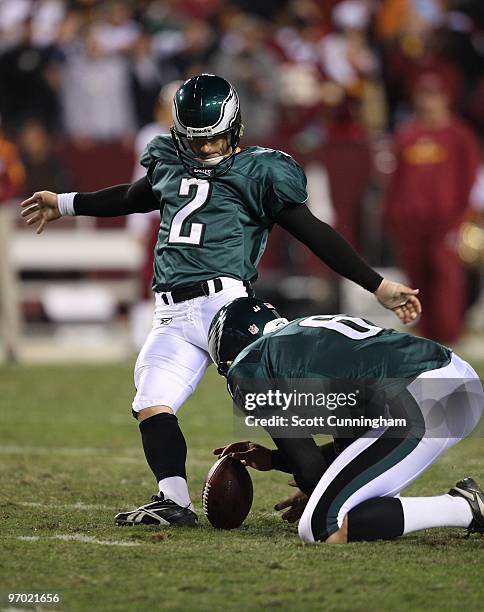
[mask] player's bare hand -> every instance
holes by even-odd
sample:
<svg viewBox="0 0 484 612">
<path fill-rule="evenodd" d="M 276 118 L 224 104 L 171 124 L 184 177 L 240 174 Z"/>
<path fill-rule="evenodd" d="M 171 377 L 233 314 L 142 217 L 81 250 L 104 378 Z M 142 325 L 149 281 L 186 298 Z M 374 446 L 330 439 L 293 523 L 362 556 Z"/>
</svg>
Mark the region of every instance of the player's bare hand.
<svg viewBox="0 0 484 612">
<path fill-rule="evenodd" d="M 260 471 L 267 471 L 272 469 L 272 454 L 271 450 L 261 445 L 247 441 L 237 442 L 216 449 L 212 452 L 220 458 L 229 455 L 235 459 L 239 460 L 245 465 Z"/>
<path fill-rule="evenodd" d="M 297 489 L 297 492 L 292 496 L 282 501 L 275 505 L 274 509 L 278 511 L 288 509 L 281 516 L 282 519 L 290 523 L 293 523 L 300 519 L 307 504 L 308 496 L 299 489 Z M 293 487 L 297 487 L 296 483 L 291 480 L 288 484 Z"/>
<path fill-rule="evenodd" d="M 46 224 L 60 218 L 60 214 L 57 201 L 57 194 L 49 191 L 40 191 L 34 193 L 32 196 L 21 203 L 21 215 L 25 220 L 27 225 L 33 225 L 38 224 L 36 232 L 38 234 L 42 233 Z"/>
<path fill-rule="evenodd" d="M 400 283 L 394 282 L 387 279 L 383 279 L 375 294 L 379 302 L 385 307 L 393 311 L 403 324 L 414 322 L 419 318 L 422 310 L 421 304 L 418 298 L 419 289 L 412 289 Z"/>
</svg>

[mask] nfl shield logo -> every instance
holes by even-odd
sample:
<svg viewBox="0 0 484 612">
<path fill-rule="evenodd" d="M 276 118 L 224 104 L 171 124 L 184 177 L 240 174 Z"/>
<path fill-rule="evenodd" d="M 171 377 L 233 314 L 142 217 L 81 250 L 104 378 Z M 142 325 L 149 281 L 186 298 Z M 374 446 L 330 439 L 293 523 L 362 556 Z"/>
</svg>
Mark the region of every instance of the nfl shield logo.
<svg viewBox="0 0 484 612">
<path fill-rule="evenodd" d="M 248 328 L 248 330 L 251 334 L 255 335 L 259 332 L 259 328 L 255 324 L 251 324 Z"/>
</svg>

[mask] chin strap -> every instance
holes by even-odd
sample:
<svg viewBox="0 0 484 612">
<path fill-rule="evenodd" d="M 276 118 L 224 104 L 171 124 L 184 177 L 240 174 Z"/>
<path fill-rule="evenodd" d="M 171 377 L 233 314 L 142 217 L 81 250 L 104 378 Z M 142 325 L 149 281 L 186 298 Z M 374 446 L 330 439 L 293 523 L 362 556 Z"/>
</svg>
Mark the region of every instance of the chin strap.
<svg viewBox="0 0 484 612">
<path fill-rule="evenodd" d="M 235 137 L 231 137 L 231 145 L 232 149 L 231 153 L 225 156 L 220 156 L 211 160 L 200 160 L 194 156 L 192 157 L 181 149 L 183 145 L 173 126 L 170 129 L 172 139 L 177 155 L 187 172 L 193 177 L 198 178 L 203 174 L 204 178 L 210 180 L 225 175 L 232 167 L 236 150 L 240 136 L 243 131 L 243 126 L 241 125 Z M 226 165 L 226 168 L 219 172 L 216 172 L 216 168 L 219 164 L 231 159 L 231 163 Z M 202 165 L 198 169 L 198 174 L 195 168 L 189 164 L 194 161 L 198 162 Z"/>
<path fill-rule="evenodd" d="M 230 153 L 229 153 L 225 155 L 221 155 L 213 158 L 205 159 L 195 157 L 196 160 L 204 167 L 213 167 L 217 165 L 227 158 L 232 154 Z"/>
</svg>

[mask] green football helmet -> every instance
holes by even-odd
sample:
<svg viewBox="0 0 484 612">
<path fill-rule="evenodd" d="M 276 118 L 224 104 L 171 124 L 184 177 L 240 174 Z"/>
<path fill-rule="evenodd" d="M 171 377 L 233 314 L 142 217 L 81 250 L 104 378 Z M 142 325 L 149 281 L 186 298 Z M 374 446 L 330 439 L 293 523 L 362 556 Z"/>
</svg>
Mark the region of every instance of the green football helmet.
<svg viewBox="0 0 484 612">
<path fill-rule="evenodd" d="M 211 357 L 217 367 L 219 374 L 226 375 L 233 361 L 242 350 L 265 334 L 275 330 L 279 327 L 288 323 L 287 319 L 283 318 L 271 304 L 255 298 L 241 297 L 230 302 L 220 309 L 211 322 L 208 335 L 208 349 Z"/>
<path fill-rule="evenodd" d="M 238 94 L 229 82 L 218 76 L 210 74 L 202 74 L 189 79 L 180 86 L 173 99 L 172 115 L 173 121 L 171 132 L 174 145 L 178 155 L 184 165 L 192 170 L 197 167 L 214 167 L 233 156 L 243 131 Z M 214 138 L 227 133 L 230 150 L 226 155 L 213 159 L 202 160 L 196 157 L 190 146 L 189 141 L 198 138 Z M 205 173 L 210 176 L 210 171 Z"/>
</svg>

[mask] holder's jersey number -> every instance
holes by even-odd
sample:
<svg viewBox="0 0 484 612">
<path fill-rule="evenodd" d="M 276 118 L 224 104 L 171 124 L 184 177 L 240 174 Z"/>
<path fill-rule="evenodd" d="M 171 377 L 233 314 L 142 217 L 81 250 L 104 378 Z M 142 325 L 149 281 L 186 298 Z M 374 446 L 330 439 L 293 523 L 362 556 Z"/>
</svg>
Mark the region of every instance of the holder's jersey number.
<svg viewBox="0 0 484 612">
<path fill-rule="evenodd" d="M 345 336 L 354 340 L 363 340 L 377 335 L 384 329 L 370 324 L 366 321 L 360 318 L 343 315 L 319 315 L 308 317 L 299 322 L 299 325 L 305 327 L 314 327 L 330 329 L 335 331 Z"/>
</svg>

